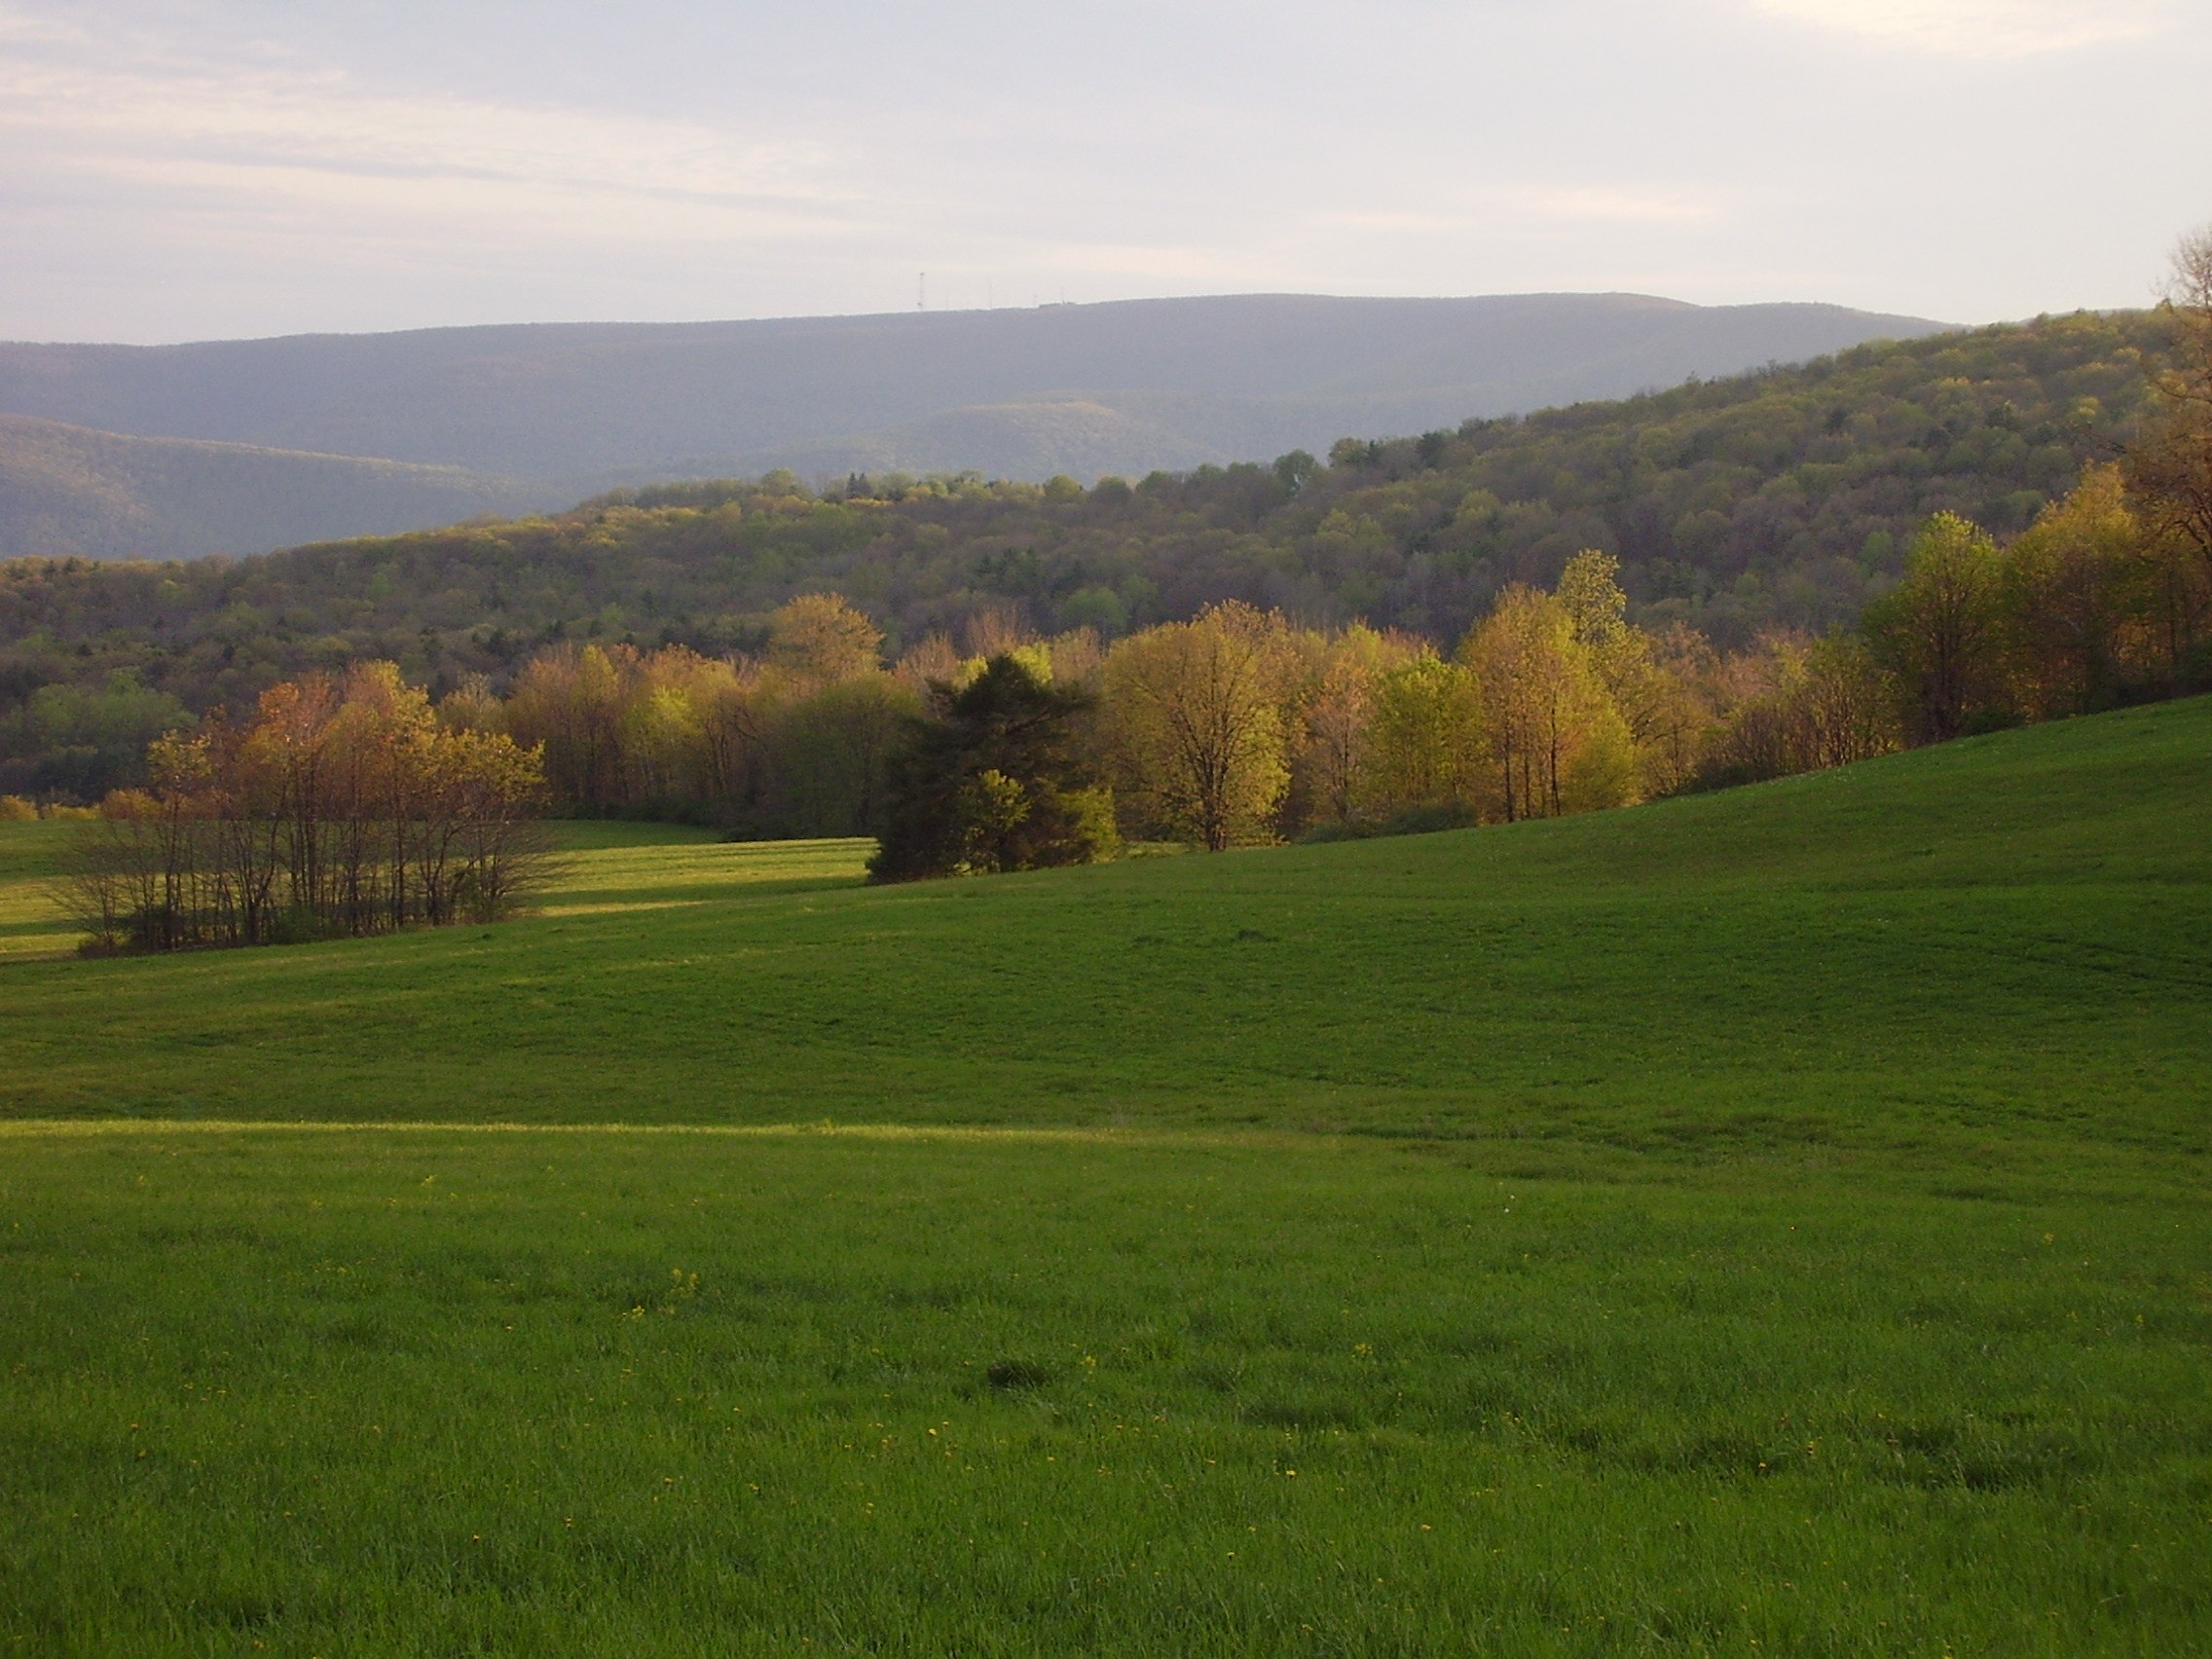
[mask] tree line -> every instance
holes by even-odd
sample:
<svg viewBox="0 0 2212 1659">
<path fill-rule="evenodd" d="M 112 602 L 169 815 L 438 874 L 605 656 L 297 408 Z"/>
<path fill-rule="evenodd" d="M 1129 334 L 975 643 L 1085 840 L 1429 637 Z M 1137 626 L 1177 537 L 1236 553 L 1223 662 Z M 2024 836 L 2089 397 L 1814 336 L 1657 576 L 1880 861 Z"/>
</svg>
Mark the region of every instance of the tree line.
<svg viewBox="0 0 2212 1659">
<path fill-rule="evenodd" d="M 970 666 L 967 681 L 939 681 L 895 762 L 882 877 L 1012 867 L 1004 830 L 1030 821 L 1062 827 L 1021 857 L 1032 863 L 1079 862 L 1107 852 L 1117 834 L 1170 838 L 1212 849 L 1295 835 L 1326 836 L 1548 817 L 1849 763 L 1904 747 L 2197 689 L 2212 608 L 2212 543 L 2136 507 L 2119 466 L 2099 466 L 2009 544 L 1957 514 L 1935 515 L 1912 541 L 1901 581 L 1851 632 L 1770 634 L 1727 655 L 1678 622 L 1657 630 L 1633 625 L 1613 556 L 1588 549 L 1572 558 L 1554 591 L 1515 584 L 1448 655 L 1420 638 L 1363 627 L 1315 632 L 1234 601 L 1122 640 L 1094 658 L 1084 644 L 1055 640 Z M 1027 714 L 1028 770 L 977 715 L 992 708 Z M 1082 676 L 1046 706 L 1063 656 Z M 1089 805 L 1110 790 L 1115 815 Z"/>
<path fill-rule="evenodd" d="M 392 663 L 364 663 L 334 679 L 314 675 L 269 689 L 248 721 L 212 717 L 194 731 L 164 736 L 151 746 L 148 788 L 112 792 L 77 844 L 57 893 L 94 951 L 177 949 L 372 935 L 409 926 L 497 920 L 540 884 L 546 875 L 541 758 L 507 736 L 442 720 L 422 689 L 405 682 Z"/>
<path fill-rule="evenodd" d="M 1956 514 L 1932 517 L 1910 544 L 1899 582 L 1853 631 L 1772 631 L 1728 653 L 1683 624 L 1639 625 L 1610 553 L 1584 549 L 1550 589 L 1516 583 L 1451 647 L 1397 629 L 1310 627 L 1235 600 L 1106 642 L 1091 628 L 1040 637 L 1012 612 L 991 612 L 890 659 L 878 625 L 837 594 L 804 595 L 774 611 L 760 655 L 709 658 L 684 646 L 554 645 L 524 664 L 503 696 L 481 679 L 451 691 L 433 710 L 439 725 L 536 756 L 554 811 L 687 819 L 747 835 L 879 835 L 887 876 L 998 869 L 1103 856 L 1124 840 L 1172 840 L 1213 850 L 1259 842 L 1556 816 L 1855 761 L 1908 745 L 2171 694 L 2196 685 L 2212 605 L 2212 553 L 2140 509 L 2119 466 L 2099 466 L 2009 543 Z"/>
<path fill-rule="evenodd" d="M 1855 350 L 1806 365 L 1383 441 L 1346 438 L 1322 455 L 1090 484 L 875 476 L 803 482 L 791 474 L 617 492 L 564 513 L 230 560 L 119 564 L 53 558 L 0 565 L 0 791 L 89 799 L 134 776 L 168 709 L 245 711 L 274 682 L 385 658 L 440 697 L 481 673 L 504 689 L 529 661 L 555 645 L 686 648 L 709 660 L 764 655 L 772 613 L 797 595 L 838 591 L 877 622 L 893 658 L 987 611 L 1013 611 L 1043 637 L 1090 628 L 1105 642 L 1233 600 L 1328 630 L 1364 619 L 1381 629 L 1456 641 L 1515 583 L 1551 590 L 1580 549 L 1613 553 L 1635 615 L 1655 631 L 1679 620 L 1732 652 L 1778 629 L 1821 634 L 1850 625 L 1899 579 L 1916 527 L 1939 510 L 1960 513 L 2008 539 L 2139 429 L 2182 316 L 2169 311 L 2070 316 Z"/>
<path fill-rule="evenodd" d="M 1614 555 L 1584 549 L 1550 589 L 1516 583 L 1450 650 L 1403 630 L 1308 627 L 1235 600 L 1105 643 L 1089 628 L 1038 637 L 1012 612 L 990 612 L 887 662 L 882 630 L 837 594 L 803 595 L 773 612 L 760 655 L 711 659 L 684 646 L 555 645 L 525 663 L 503 695 L 479 677 L 433 701 L 387 661 L 276 685 L 243 723 L 216 716 L 150 746 L 150 788 L 110 793 L 66 891 L 95 948 L 163 949 L 363 934 L 503 914 L 544 876 L 535 811 L 686 818 L 745 835 L 875 835 L 879 880 L 1089 863 L 1134 838 L 1205 848 L 1546 818 L 1852 762 L 1898 748 L 2192 689 L 2212 621 L 2212 544 L 2170 505 L 2144 510 L 2119 465 L 2098 466 L 2009 543 L 1953 513 L 1931 518 L 1909 547 L 1901 580 L 1852 632 L 1771 632 L 1728 654 L 1679 621 L 1655 629 L 1633 622 Z"/>
</svg>

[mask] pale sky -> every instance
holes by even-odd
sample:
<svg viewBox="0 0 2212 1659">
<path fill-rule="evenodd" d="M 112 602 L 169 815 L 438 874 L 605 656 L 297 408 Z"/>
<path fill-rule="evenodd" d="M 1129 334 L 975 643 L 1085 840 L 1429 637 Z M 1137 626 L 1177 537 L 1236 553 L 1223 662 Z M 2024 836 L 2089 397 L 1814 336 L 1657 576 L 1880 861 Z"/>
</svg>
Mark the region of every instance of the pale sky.
<svg viewBox="0 0 2212 1659">
<path fill-rule="evenodd" d="M 2203 0 L 1110 0 L 753 3 L 749 0 L 0 0 L 0 338 L 141 342 L 499 321 L 695 319 L 912 310 L 924 271 L 931 310 L 1256 290 L 1384 295 L 1633 290 L 1708 303 L 1815 299 L 1966 322 L 2149 302 L 2178 235 L 2212 218 L 2212 5 Z"/>
</svg>

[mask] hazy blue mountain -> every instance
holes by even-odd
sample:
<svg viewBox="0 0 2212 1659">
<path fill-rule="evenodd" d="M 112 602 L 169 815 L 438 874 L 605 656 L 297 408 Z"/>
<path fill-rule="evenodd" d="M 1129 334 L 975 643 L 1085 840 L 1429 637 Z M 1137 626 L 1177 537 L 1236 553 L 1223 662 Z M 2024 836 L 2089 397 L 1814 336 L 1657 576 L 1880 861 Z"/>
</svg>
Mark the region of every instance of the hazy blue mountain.
<svg viewBox="0 0 2212 1659">
<path fill-rule="evenodd" d="M 458 469 L 202 441 L 126 436 L 31 418 L 0 415 L 0 559 L 26 555 L 169 558 L 223 552 L 249 553 L 303 541 L 442 526 L 487 512 L 510 511 L 540 503 L 525 486 Z"/>
<path fill-rule="evenodd" d="M 109 432 L 460 468 L 491 477 L 447 482 L 459 494 L 531 487 L 505 503 L 549 504 L 610 484 L 792 466 L 810 475 L 865 469 L 975 470 L 1001 477 L 1126 474 L 1327 447 L 1335 438 L 1405 432 L 1816 356 L 1876 337 L 1914 338 L 1943 325 L 1817 304 L 1709 308 L 1637 295 L 1536 295 L 1425 300 L 1241 296 L 978 312 L 679 324 L 509 325 L 364 336 L 312 336 L 164 347 L 0 344 L 0 410 Z M 286 476 L 286 499 L 305 512 L 312 473 L 333 491 L 314 535 L 392 529 L 391 517 L 361 516 L 365 476 L 310 471 Z M 240 495 L 230 520 L 214 496 L 203 499 L 193 544 L 240 548 L 303 538 L 295 532 L 261 539 L 270 507 Z"/>
<path fill-rule="evenodd" d="M 1631 295 L 1553 295 L 1422 301 L 1270 296 L 1130 302 L 1030 310 L 665 325 L 498 326 L 370 336 L 313 336 L 171 347 L 0 346 L 0 409 L 125 433 L 200 438 L 460 466 L 528 478 L 558 478 L 748 454 L 864 433 L 974 406 L 1027 402 L 1047 394 L 1170 393 L 1265 405 L 1309 446 L 1387 421 L 1391 431 L 1631 390 L 1824 353 L 1879 335 L 1910 338 L 1938 324 L 1809 304 L 1706 308 Z"/>
</svg>

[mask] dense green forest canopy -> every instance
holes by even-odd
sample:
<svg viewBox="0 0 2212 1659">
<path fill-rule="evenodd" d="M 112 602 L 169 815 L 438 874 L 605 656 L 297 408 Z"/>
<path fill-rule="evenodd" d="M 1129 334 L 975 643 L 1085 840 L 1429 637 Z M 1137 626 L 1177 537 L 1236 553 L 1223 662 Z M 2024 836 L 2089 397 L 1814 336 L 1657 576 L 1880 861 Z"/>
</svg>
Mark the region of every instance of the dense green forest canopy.
<svg viewBox="0 0 2212 1659">
<path fill-rule="evenodd" d="M 1329 454 L 1082 486 L 860 476 L 815 491 L 791 474 L 618 492 L 563 514 L 309 547 L 240 561 L 124 565 L 28 560 L 0 567 L 0 748 L 83 751 L 90 778 L 175 718 L 221 705 L 239 709 L 287 676 L 383 657 L 438 692 L 480 673 L 498 684 L 549 643 L 683 644 L 711 656 L 760 648 L 770 610 L 799 593 L 836 588 L 876 619 L 892 654 L 986 611 L 1013 609 L 1039 631 L 1093 627 L 1106 639 L 1235 599 L 1323 626 L 1358 618 L 1446 641 L 1459 637 L 1513 581 L 1550 586 L 1579 548 L 1612 552 L 1639 621 L 1691 623 L 1725 649 L 1778 625 L 1820 632 L 1850 622 L 1897 582 L 1913 531 L 1934 512 L 1956 511 L 2009 537 L 2134 432 L 2170 320 L 2157 313 L 2072 315 L 1850 350 L 1807 365 L 1390 440 L 1343 440 Z"/>
</svg>

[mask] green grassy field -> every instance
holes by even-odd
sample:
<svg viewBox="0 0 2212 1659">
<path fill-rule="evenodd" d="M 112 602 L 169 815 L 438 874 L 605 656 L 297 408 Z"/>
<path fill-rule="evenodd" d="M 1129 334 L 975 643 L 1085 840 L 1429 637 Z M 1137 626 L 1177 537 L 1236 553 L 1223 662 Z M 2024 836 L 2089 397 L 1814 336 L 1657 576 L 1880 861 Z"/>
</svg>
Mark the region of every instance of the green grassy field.
<svg viewBox="0 0 2212 1659">
<path fill-rule="evenodd" d="M 0 963 L 1 1653 L 2212 1653 L 2212 704 L 2202 700 L 1984 739 L 1773 786 L 1552 824 L 876 891 L 858 888 L 858 843 L 742 847 L 631 826 L 571 826 L 571 864 L 541 916 L 494 928 L 164 960 Z M 0 827 L 0 883 L 30 881 L 46 857 L 26 827 Z"/>
<path fill-rule="evenodd" d="M 577 821 L 552 825 L 561 872 L 539 914 L 554 917 L 656 909 L 729 898 L 860 883 L 872 841 L 837 840 L 741 846 L 722 845 L 711 831 L 663 825 Z M 73 955 L 78 937 L 65 919 L 52 880 L 63 850 L 83 826 L 66 822 L 0 824 L 0 963 Z"/>
<path fill-rule="evenodd" d="M 73 951 L 79 936 L 60 912 L 55 895 L 48 890 L 64 846 L 83 827 L 66 821 L 0 824 L 0 967 L 17 960 L 64 955 Z"/>
</svg>

